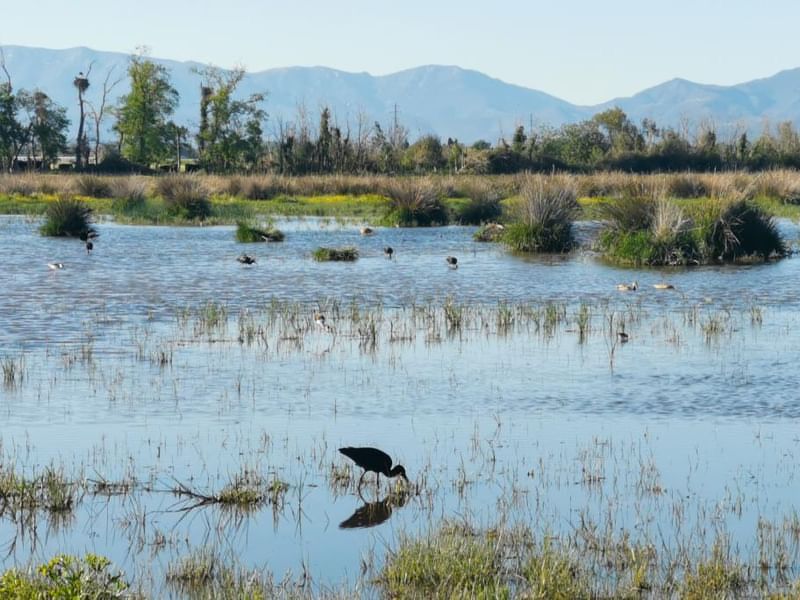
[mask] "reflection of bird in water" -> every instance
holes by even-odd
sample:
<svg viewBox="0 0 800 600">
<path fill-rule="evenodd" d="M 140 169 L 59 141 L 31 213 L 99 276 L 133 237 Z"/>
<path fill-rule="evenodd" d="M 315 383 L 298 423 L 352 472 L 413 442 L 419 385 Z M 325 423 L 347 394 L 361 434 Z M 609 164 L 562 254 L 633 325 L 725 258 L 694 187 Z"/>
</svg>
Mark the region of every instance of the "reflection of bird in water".
<svg viewBox="0 0 800 600">
<path fill-rule="evenodd" d="M 408 498 L 408 494 L 404 493 L 398 494 L 389 494 L 387 497 L 380 501 L 364 504 L 355 510 L 352 515 L 338 525 L 342 529 L 357 528 L 366 528 L 375 526 L 387 521 L 390 517 L 394 507 L 400 507 L 404 506 Z"/>
<path fill-rule="evenodd" d="M 254 264 L 256 261 L 255 257 L 245 254 L 243 254 L 238 257 L 237 256 L 237 261 L 241 263 L 241 264 L 250 265 Z"/>
<path fill-rule="evenodd" d="M 633 283 L 627 284 L 618 284 L 617 286 L 617 290 L 622 291 L 634 291 L 638 290 L 638 282 L 636 281 L 631 282 Z"/>
<path fill-rule="evenodd" d="M 402 465 L 397 465 L 392 469 L 392 460 L 390 456 L 384 452 L 378 449 L 370 447 L 345 447 L 339 449 L 339 452 L 351 459 L 364 470 L 358 483 L 357 489 L 360 490 L 363 479 L 367 472 L 371 471 L 376 473 L 378 489 L 380 486 L 380 474 L 384 474 L 387 477 L 391 478 L 399 475 L 408 482 L 405 470 Z"/>
<path fill-rule="evenodd" d="M 456 257 L 452 256 L 446 256 L 446 261 L 450 267 L 454 269 L 458 268 L 458 261 Z"/>
</svg>

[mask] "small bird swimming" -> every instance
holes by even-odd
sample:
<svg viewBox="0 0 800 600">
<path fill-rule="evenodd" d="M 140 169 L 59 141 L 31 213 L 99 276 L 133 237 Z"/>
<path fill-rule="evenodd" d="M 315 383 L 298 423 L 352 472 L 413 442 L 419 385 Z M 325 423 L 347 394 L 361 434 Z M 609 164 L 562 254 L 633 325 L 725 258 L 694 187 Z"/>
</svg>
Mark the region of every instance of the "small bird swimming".
<svg viewBox="0 0 800 600">
<path fill-rule="evenodd" d="M 371 228 L 365 226 L 360 229 L 360 233 L 365 236 L 372 235 L 375 231 Z"/>
<path fill-rule="evenodd" d="M 367 472 L 371 471 L 376 473 L 378 487 L 380 484 L 380 474 L 384 474 L 387 477 L 392 478 L 399 475 L 408 483 L 405 468 L 401 465 L 397 465 L 392 468 L 392 460 L 390 456 L 384 452 L 376 448 L 368 447 L 345 447 L 339 449 L 339 452 L 351 459 L 360 467 L 364 469 L 356 489 L 360 489 L 363 479 Z"/>
<path fill-rule="evenodd" d="M 47 265 L 49 269 L 54 270 L 59 270 L 64 268 L 64 263 L 57 262 L 59 263 L 48 263 Z"/>
<path fill-rule="evenodd" d="M 456 257 L 452 256 L 446 256 L 446 261 L 450 267 L 455 269 L 458 268 L 458 261 Z"/>
<path fill-rule="evenodd" d="M 241 263 L 241 264 L 250 265 L 256 263 L 256 258 L 246 254 L 243 254 L 238 257 L 237 256 L 237 261 Z"/>
<path fill-rule="evenodd" d="M 392 247 L 390 246 L 385 246 L 383 252 L 384 250 L 384 255 L 391 260 L 393 257 L 394 251 Z"/>
<path fill-rule="evenodd" d="M 638 282 L 636 281 L 631 282 L 633 283 L 627 284 L 618 284 L 616 287 L 617 290 L 622 291 L 634 291 L 638 290 Z"/>
<path fill-rule="evenodd" d="M 674 285 L 667 283 L 655 283 L 657 284 L 653 284 L 653 288 L 661 290 L 668 290 L 675 289 Z"/>
</svg>

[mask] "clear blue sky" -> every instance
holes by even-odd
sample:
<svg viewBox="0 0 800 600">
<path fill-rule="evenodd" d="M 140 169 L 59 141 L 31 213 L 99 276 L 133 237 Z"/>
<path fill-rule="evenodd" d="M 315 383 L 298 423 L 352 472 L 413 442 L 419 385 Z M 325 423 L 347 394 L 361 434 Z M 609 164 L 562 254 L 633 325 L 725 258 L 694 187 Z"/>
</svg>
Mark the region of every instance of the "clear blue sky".
<svg viewBox="0 0 800 600">
<path fill-rule="evenodd" d="M 771 75 L 780 70 L 800 66 L 800 0 L 496 0 L 492 1 L 454 0 L 339 0 L 140 0 L 131 3 L 114 0 L 39 0 L 28 2 L 8 0 L 0 11 L 0 43 L 59 48 L 83 45 L 102 50 L 129 52 L 145 44 L 155 57 L 206 62 L 225 67 L 241 63 L 250 71 L 276 67 L 321 65 L 346 70 L 384 74 L 424 64 L 453 64 L 478 70 L 511 83 L 539 89 L 576 103 L 591 104 L 631 94 L 677 76 L 703 83 L 731 84 Z"/>
</svg>

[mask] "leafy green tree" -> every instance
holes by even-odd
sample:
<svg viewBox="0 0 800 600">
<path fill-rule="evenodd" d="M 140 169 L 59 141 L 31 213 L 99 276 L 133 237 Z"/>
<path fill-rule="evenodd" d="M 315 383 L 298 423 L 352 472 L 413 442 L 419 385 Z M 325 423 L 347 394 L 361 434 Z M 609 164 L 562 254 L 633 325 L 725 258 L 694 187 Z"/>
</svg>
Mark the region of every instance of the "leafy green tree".
<svg viewBox="0 0 800 600">
<path fill-rule="evenodd" d="M 121 98 L 117 113 L 118 119 L 116 128 L 121 137 L 121 150 L 123 157 L 139 165 L 147 165 L 158 162 L 170 156 L 172 149 L 172 140 L 170 134 L 169 117 L 174 111 L 179 99 L 178 92 L 172 87 L 168 70 L 162 65 L 157 65 L 140 53 L 132 57 L 128 69 L 130 81 L 130 92 Z"/>
<path fill-rule="evenodd" d="M 198 143 L 202 163 L 211 171 L 251 170 L 258 162 L 263 152 L 263 124 L 267 116 L 261 105 L 265 99 L 265 93 L 255 93 L 244 99 L 235 99 L 235 92 L 245 75 L 244 69 L 240 67 L 226 72 L 216 68 L 207 68 L 198 72 L 204 80 L 201 89 L 201 119 Z"/>
<path fill-rule="evenodd" d="M 403 166 L 408 170 L 419 172 L 435 171 L 444 166 L 445 162 L 442 145 L 440 139 L 433 135 L 425 135 L 407 149 L 403 157 Z"/>
<path fill-rule="evenodd" d="M 35 91 L 31 98 L 32 112 L 30 143 L 33 156 L 40 152 L 42 157 L 43 167 L 47 167 L 57 158 L 59 153 L 65 150 L 67 145 L 66 132 L 70 120 L 66 117 L 66 109 L 56 104 L 44 93 L 40 91 Z"/>
<path fill-rule="evenodd" d="M 615 107 L 594 115 L 592 120 L 600 126 L 606 133 L 612 154 L 618 154 L 641 151 L 644 149 L 644 138 L 634 123 L 630 121 L 625 112 L 618 107 Z"/>
<path fill-rule="evenodd" d="M 27 139 L 27 132 L 18 119 L 19 105 L 18 97 L 13 92 L 10 80 L 0 84 L 0 165 L 4 171 L 10 171 L 14 164 Z"/>
</svg>

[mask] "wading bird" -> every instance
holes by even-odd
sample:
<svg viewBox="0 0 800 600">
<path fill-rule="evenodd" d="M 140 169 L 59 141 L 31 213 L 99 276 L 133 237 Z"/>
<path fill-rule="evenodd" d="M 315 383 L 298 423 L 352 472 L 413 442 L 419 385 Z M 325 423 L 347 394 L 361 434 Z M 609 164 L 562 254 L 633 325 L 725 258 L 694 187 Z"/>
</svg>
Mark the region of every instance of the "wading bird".
<svg viewBox="0 0 800 600">
<path fill-rule="evenodd" d="M 629 340 L 629 336 L 627 333 L 623 332 L 618 332 L 617 335 L 619 342 L 624 344 L 628 342 Z"/>
<path fill-rule="evenodd" d="M 622 291 L 634 291 L 638 290 L 638 282 L 636 281 L 631 282 L 633 283 L 627 284 L 618 284 L 617 286 L 617 290 Z"/>
<path fill-rule="evenodd" d="M 358 483 L 357 489 L 360 490 L 363 479 L 367 472 L 371 471 L 376 473 L 376 479 L 378 487 L 380 487 L 380 474 L 384 474 L 387 477 L 391 478 L 399 475 L 408 483 L 408 479 L 403 465 L 397 465 L 392 468 L 392 460 L 389 455 L 378 449 L 370 447 L 345 447 L 339 449 L 339 452 L 351 459 L 360 467 L 364 470 Z"/>
<path fill-rule="evenodd" d="M 256 261 L 255 257 L 245 254 L 238 256 L 236 260 L 242 264 L 249 265 L 253 265 Z"/>
<path fill-rule="evenodd" d="M 88 229 L 80 234 L 79 238 L 85 243 L 87 254 L 90 254 L 93 249 L 93 240 L 97 238 L 100 235 L 93 229 Z"/>
<path fill-rule="evenodd" d="M 90 254 L 93 249 L 93 243 L 91 240 L 87 240 L 85 244 L 87 252 L 87 254 Z"/>
<path fill-rule="evenodd" d="M 452 256 L 446 256 L 446 261 L 450 267 L 454 269 L 458 268 L 458 261 L 456 257 Z"/>
<path fill-rule="evenodd" d="M 387 245 L 384 249 L 384 254 L 388 259 L 392 259 L 393 257 L 394 251 L 392 247 Z"/>
</svg>

